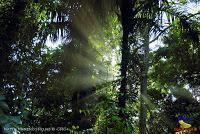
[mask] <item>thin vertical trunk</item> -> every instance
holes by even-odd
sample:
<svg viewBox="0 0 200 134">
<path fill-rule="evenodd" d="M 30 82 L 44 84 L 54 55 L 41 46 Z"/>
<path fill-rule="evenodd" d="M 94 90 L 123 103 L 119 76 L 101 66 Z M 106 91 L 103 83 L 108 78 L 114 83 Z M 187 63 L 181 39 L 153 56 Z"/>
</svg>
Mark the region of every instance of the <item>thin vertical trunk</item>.
<svg viewBox="0 0 200 134">
<path fill-rule="evenodd" d="M 80 118 L 79 107 L 79 93 L 80 92 L 76 91 L 73 93 L 72 102 L 72 113 L 73 113 L 72 117 L 72 121 L 74 125 L 79 125 L 80 120 L 81 116 Z"/>
<path fill-rule="evenodd" d="M 126 105 L 127 93 L 127 70 L 129 53 L 128 42 L 128 33 L 124 32 L 123 35 L 122 47 L 121 48 L 122 53 L 121 68 L 121 77 L 122 77 L 121 81 L 120 94 L 119 92 L 118 104 L 120 109 L 119 116 L 123 119 L 125 119 L 126 118 L 124 112 L 123 114 L 123 109 L 124 109 Z"/>
<path fill-rule="evenodd" d="M 140 110 L 139 127 L 139 133 L 142 134 L 146 134 L 146 124 L 147 110 L 145 104 L 145 100 L 144 100 L 147 95 L 147 85 L 148 87 L 147 82 L 148 78 L 147 77 L 149 65 L 148 66 L 149 62 L 149 28 L 147 28 L 145 32 L 144 47 L 144 56 L 143 61 L 142 74 L 141 85 L 141 89 L 140 104 L 141 102 L 140 106 Z"/>
</svg>

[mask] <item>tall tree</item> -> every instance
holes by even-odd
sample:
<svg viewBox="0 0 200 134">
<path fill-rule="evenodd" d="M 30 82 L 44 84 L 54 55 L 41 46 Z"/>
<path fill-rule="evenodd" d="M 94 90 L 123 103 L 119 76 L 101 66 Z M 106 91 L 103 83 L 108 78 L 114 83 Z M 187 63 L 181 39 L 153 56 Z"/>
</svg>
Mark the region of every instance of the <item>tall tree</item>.
<svg viewBox="0 0 200 134">
<path fill-rule="evenodd" d="M 118 104 L 120 109 L 119 116 L 123 119 L 125 120 L 127 118 L 124 112 L 125 106 L 126 106 L 127 96 L 127 68 L 129 61 L 129 55 L 130 51 L 128 41 L 128 37 L 133 28 L 133 20 L 134 14 L 133 10 L 134 4 L 132 0 L 123 0 L 120 2 L 121 20 L 122 28 L 123 32 L 121 48 L 122 57 L 121 62 L 121 69 L 120 67 L 121 75 L 121 82 L 119 96 L 118 100 Z"/>
<path fill-rule="evenodd" d="M 144 36 L 144 45 L 143 47 L 144 51 L 143 58 L 143 62 L 142 62 L 143 64 L 141 70 L 141 82 L 140 99 L 140 109 L 139 126 L 139 130 L 140 134 L 146 134 L 146 122 L 147 114 L 147 110 L 145 102 L 145 100 L 147 97 L 147 91 L 148 83 L 147 85 L 148 78 L 149 62 L 149 39 L 150 33 L 149 35 L 150 29 L 148 25 L 145 29 Z"/>
</svg>

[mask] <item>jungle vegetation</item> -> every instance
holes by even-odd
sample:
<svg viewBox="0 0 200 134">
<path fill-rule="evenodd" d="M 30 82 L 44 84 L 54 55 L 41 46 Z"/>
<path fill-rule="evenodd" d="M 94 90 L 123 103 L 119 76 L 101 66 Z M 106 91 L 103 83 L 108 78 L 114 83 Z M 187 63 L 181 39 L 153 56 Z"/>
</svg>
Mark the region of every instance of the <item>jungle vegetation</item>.
<svg viewBox="0 0 200 134">
<path fill-rule="evenodd" d="M 166 134 L 174 133 L 174 129 L 179 127 L 178 117 L 191 118 L 189 123 L 200 132 L 200 9 L 199 0 L 0 0 L 0 133 L 5 134 L 39 134 L 69 133 L 76 134 Z"/>
</svg>

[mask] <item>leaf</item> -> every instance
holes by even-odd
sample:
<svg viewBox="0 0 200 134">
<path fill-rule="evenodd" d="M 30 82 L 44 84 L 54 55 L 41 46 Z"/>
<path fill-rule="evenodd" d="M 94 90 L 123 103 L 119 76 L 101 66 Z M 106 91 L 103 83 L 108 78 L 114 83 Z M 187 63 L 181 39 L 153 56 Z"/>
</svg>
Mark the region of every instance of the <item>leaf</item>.
<svg viewBox="0 0 200 134">
<path fill-rule="evenodd" d="M 18 124 L 22 124 L 22 122 L 20 118 L 20 116 L 13 116 L 1 115 L 0 117 L 0 121 L 2 124 L 6 124 L 10 123 L 18 125 Z"/>
<path fill-rule="evenodd" d="M 2 124 L 6 124 L 8 121 L 8 119 L 6 115 L 0 115 L 0 123 Z"/>
<path fill-rule="evenodd" d="M 9 116 L 9 120 L 10 120 L 14 123 L 18 124 L 22 124 L 22 122 L 20 116 Z"/>
<path fill-rule="evenodd" d="M 6 98 L 4 96 L 0 96 L 0 101 L 4 101 Z"/>
<path fill-rule="evenodd" d="M 7 110 L 9 110 L 9 108 L 7 104 L 5 102 L 1 101 L 0 102 L 0 109 Z"/>
</svg>

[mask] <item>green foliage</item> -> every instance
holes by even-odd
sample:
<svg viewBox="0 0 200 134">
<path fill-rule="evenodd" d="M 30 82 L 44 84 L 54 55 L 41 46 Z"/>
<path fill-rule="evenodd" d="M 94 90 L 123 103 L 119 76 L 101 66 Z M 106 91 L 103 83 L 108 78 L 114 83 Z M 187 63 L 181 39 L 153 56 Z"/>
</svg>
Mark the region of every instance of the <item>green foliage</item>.
<svg viewBox="0 0 200 134">
<path fill-rule="evenodd" d="M 152 53 L 152 67 L 150 71 L 150 81 L 149 86 L 148 93 L 156 107 L 149 111 L 150 115 L 149 123 L 154 123 L 155 127 L 149 125 L 149 130 L 153 133 L 169 132 L 175 127 L 179 127 L 177 124 L 177 117 L 179 116 L 190 117 L 195 119 L 197 110 L 199 106 L 199 102 L 195 98 L 193 91 L 190 90 L 195 87 L 199 87 L 198 75 L 199 57 L 198 50 L 199 52 L 199 38 L 197 32 L 199 28 L 199 22 L 195 20 L 192 21 L 186 20 L 177 19 L 172 22 L 172 25 L 167 35 L 163 37 L 164 46 L 159 48 L 158 50 Z M 163 124 L 160 129 L 156 128 L 159 127 L 159 124 Z M 193 124 L 198 124 L 198 121 Z M 192 111 L 191 105 L 194 109 Z"/>
<path fill-rule="evenodd" d="M 17 128 L 21 123 L 22 125 L 22 122 L 20 116 L 9 116 L 8 114 L 9 108 L 5 101 L 7 99 L 3 96 L 0 96 L 0 127 L 2 127 L 2 130 L 1 130 L 3 133 L 12 134 L 15 128 Z"/>
<path fill-rule="evenodd" d="M 148 109 L 147 118 L 147 127 L 149 133 L 169 133 L 171 129 L 177 125 L 177 116 L 180 115 L 194 118 L 193 126 L 199 126 L 199 103 L 197 100 L 198 96 L 195 88 L 199 88 L 199 68 L 200 64 L 199 59 L 199 26 L 198 17 L 189 14 L 183 15 L 171 9 L 166 10 L 165 8 L 174 4 L 162 1 L 164 6 L 160 7 L 161 2 L 154 0 L 142 3 L 139 0 L 135 1 L 134 10 L 135 16 L 124 15 L 127 24 L 122 25 L 125 26 L 130 26 L 127 45 L 130 49 L 130 55 L 124 59 L 130 61 L 127 65 L 126 75 L 127 87 L 126 104 L 125 108 L 119 109 L 118 98 L 121 93 L 118 91 L 123 79 L 119 74 L 120 70 L 119 65 L 121 57 L 121 51 L 120 46 L 122 38 L 123 28 L 121 24 L 122 20 L 119 3 L 114 0 L 50 0 L 52 1 L 39 0 L 39 2 L 20 0 L 0 0 L 0 7 L 0 88 L 3 96 L 0 96 L 0 122 L 1 130 L 6 130 L 5 133 L 15 133 L 10 128 L 25 127 L 23 128 L 34 127 L 62 127 L 67 129 L 62 133 L 74 133 L 81 134 L 86 133 L 131 134 L 135 134 L 139 133 L 138 119 L 139 115 L 140 101 L 138 97 L 142 79 L 144 64 L 143 41 L 146 36 L 143 29 L 147 26 L 152 26 L 154 30 L 161 29 L 160 22 L 160 16 L 163 9 L 169 13 L 167 18 L 172 20 L 166 35 L 163 38 L 164 47 L 160 47 L 157 51 L 151 53 L 150 61 L 151 61 L 148 77 L 148 96 L 142 96 Z M 66 42 L 61 43 L 56 49 L 49 49 L 45 43 L 49 36 L 53 42 L 62 37 Z M 124 121 L 119 115 L 121 109 Z M 183 5 L 187 2 L 183 0 L 179 2 Z"/>
<path fill-rule="evenodd" d="M 200 65 L 199 56 L 199 51 L 198 38 L 196 34 L 193 36 L 190 35 L 198 29 L 198 22 L 193 22 L 197 25 L 196 26 L 191 32 L 192 28 L 189 33 L 184 31 L 179 27 L 177 23 L 171 28 L 171 33 L 170 31 L 169 35 L 164 37 L 164 43 L 166 43 L 166 46 L 158 49 L 154 56 L 155 64 L 154 69 L 154 77 L 157 77 L 157 79 L 163 82 L 165 81 L 169 83 L 178 83 L 176 82 L 185 83 L 189 83 L 193 85 L 197 84 L 199 83 L 198 78 L 199 77 L 198 73 L 199 71 L 198 66 Z M 191 28 L 192 26 L 193 25 L 191 22 Z"/>
</svg>

